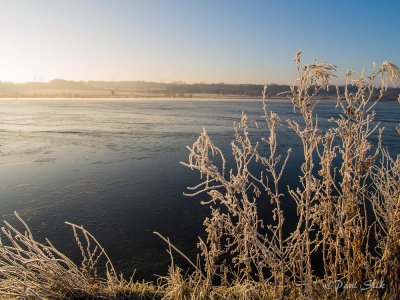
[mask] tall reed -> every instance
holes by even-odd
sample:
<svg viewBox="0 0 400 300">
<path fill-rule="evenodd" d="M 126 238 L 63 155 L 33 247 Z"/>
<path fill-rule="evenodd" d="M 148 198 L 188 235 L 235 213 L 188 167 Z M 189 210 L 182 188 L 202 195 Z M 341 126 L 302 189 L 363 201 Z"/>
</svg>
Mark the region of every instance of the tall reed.
<svg viewBox="0 0 400 300">
<path fill-rule="evenodd" d="M 346 72 L 344 94 L 340 94 L 338 88 L 337 107 L 341 111 L 338 117 L 329 119 L 333 126 L 324 132 L 318 127 L 318 117 L 315 112 L 320 91 L 328 88 L 336 67 L 323 62 L 302 65 L 300 51 L 294 56 L 299 78 L 291 86 L 288 96 L 295 110 L 301 114 L 302 122 L 287 120 L 288 127 L 295 132 L 302 144 L 304 162 L 301 167 L 300 186 L 296 189 L 289 187 L 286 195 L 279 190 L 279 183 L 289 158 L 290 150 L 284 159 L 277 155 L 277 140 L 276 127 L 282 125 L 279 116 L 267 109 L 266 86 L 264 90 L 264 116 L 267 127 L 267 136 L 263 141 L 267 144 L 268 156 L 262 156 L 259 151 L 261 143 L 250 141 L 247 115 L 243 114 L 240 122 L 234 124 L 235 139 L 231 144 L 234 161 L 234 168 L 227 170 L 224 154 L 212 141 L 205 130 L 189 149 L 189 160 L 181 164 L 201 173 L 202 183 L 189 188 L 189 197 L 207 193 L 210 200 L 201 202 L 211 206 L 211 217 L 205 220 L 207 242 L 200 239 L 199 247 L 204 259 L 204 268 L 208 282 L 217 277 L 228 278 L 227 273 L 231 275 L 229 284 L 236 283 L 259 282 L 274 289 L 276 297 L 283 298 L 287 291 L 296 291 L 303 299 L 313 299 L 317 297 L 343 299 L 366 298 L 370 299 L 385 296 L 400 296 L 399 281 L 399 236 L 400 208 L 399 169 L 400 157 L 392 158 L 382 144 L 380 124 L 373 126 L 375 114 L 374 108 L 382 97 L 390 81 L 395 82 L 399 80 L 399 68 L 387 61 L 368 75 L 351 71 Z M 297 226 L 285 239 L 283 233 L 285 222 L 281 201 L 294 202 L 297 209 Z M 260 217 L 259 208 L 266 201 L 273 203 L 273 219 L 266 224 Z M 260 174 L 253 174 L 251 166 L 255 163 L 261 164 L 265 170 Z M 321 266 L 312 265 L 312 259 L 319 252 L 323 258 Z M 379 136 L 379 144 L 373 145 L 370 138 L 374 133 Z M 323 271 L 321 276 L 314 275 L 317 267 Z M 379 79 L 380 85 L 378 94 L 374 86 Z M 356 93 L 349 93 L 349 87 L 355 87 Z"/>
</svg>

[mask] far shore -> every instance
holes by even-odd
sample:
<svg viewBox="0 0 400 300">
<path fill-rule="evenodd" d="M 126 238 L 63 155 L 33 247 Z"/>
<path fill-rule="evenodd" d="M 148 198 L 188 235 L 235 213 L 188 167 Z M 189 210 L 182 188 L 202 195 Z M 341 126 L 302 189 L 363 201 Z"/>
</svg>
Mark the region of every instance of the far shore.
<svg viewBox="0 0 400 300">
<path fill-rule="evenodd" d="M 0 98 L 0 101 L 23 101 L 27 100 L 32 101 L 40 101 L 44 100 L 49 101 L 64 101 L 62 100 L 71 101 L 133 101 L 170 102 L 262 102 L 262 97 L 211 97 L 198 97 L 194 98 L 184 97 L 178 97 L 174 98 L 168 97 L 114 97 L 49 97 L 8 97 Z M 265 101 L 279 101 L 277 102 L 286 101 L 290 101 L 287 97 L 267 97 Z M 318 100 L 325 101 L 336 101 L 336 97 L 325 97 Z"/>
<path fill-rule="evenodd" d="M 116 98 L 108 97 L 75 97 L 67 98 L 45 97 L 41 98 L 37 97 L 22 97 L 14 98 L 9 97 L 5 98 L 0 98 L 0 100 L 33 100 L 31 101 L 40 100 L 52 100 L 57 101 L 64 100 L 71 101 L 69 100 L 92 101 L 142 101 L 179 102 L 262 102 L 262 97 L 250 97 L 220 98 L 207 97 L 191 98 L 184 97 L 178 98 L 148 97 L 114 97 Z M 266 100 L 281 101 L 288 101 L 289 99 L 282 97 L 271 97 Z"/>
</svg>

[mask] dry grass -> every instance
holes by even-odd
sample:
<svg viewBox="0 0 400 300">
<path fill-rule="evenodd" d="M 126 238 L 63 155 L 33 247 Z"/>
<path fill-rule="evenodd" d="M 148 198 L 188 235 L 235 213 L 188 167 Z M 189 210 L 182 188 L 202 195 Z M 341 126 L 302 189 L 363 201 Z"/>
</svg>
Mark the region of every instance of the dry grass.
<svg viewBox="0 0 400 300">
<path fill-rule="evenodd" d="M 399 80 L 399 68 L 387 61 L 367 76 L 362 73 L 346 72 L 345 96 L 338 95 L 337 107 L 341 112 L 339 116 L 331 119 L 332 127 L 324 132 L 319 128 L 316 110 L 318 92 L 328 88 L 330 78 L 334 76 L 335 66 L 321 62 L 303 65 L 298 51 L 295 61 L 299 75 L 288 94 L 294 108 L 302 117 L 302 121 L 286 120 L 288 127 L 296 133 L 302 144 L 304 162 L 301 167 L 300 187 L 280 191 L 280 184 L 289 161 L 291 150 L 283 157 L 278 154 L 278 137 L 276 128 L 283 125 L 278 115 L 268 109 L 265 86 L 263 106 L 266 134 L 262 140 L 254 142 L 250 139 L 251 123 L 245 114 L 234 125 L 234 139 L 231 144 L 235 168 L 227 169 L 225 155 L 211 140 L 205 129 L 195 143 L 190 147 L 188 161 L 182 164 L 200 173 L 202 181 L 197 185 L 189 188 L 187 195 L 194 196 L 207 193 L 209 199 L 201 203 L 210 206 L 211 214 L 204 222 L 207 239 L 198 242 L 201 259 L 194 263 L 171 244 L 169 240 L 158 234 L 168 244 L 171 261 L 168 275 L 161 277 L 156 284 L 127 280 L 118 275 L 105 251 L 94 237 L 82 227 L 69 223 L 82 254 L 82 264 L 78 266 L 58 250 L 47 240 L 45 245 L 35 241 L 28 226 L 17 216 L 25 229 L 21 232 L 6 221 L 2 231 L 2 240 L 0 250 L 0 295 L 5 298 L 36 299 L 250 299 L 397 299 L 400 295 L 400 154 L 393 159 L 382 143 L 382 128 L 372 125 L 375 115 L 374 108 L 386 90 L 388 82 Z M 282 203 L 289 203 L 297 208 L 297 225 L 290 231 L 287 225 Z M 192 273 L 185 273 L 174 263 L 173 252 L 177 252 L 190 262 L 193 267 Z M 268 202 L 273 206 L 272 219 L 268 220 L 260 215 L 260 207 Z M 264 171 L 259 175 L 252 171 L 252 164 L 260 164 Z M 321 265 L 315 266 L 312 259 L 318 252 L 322 257 Z M 380 81 L 380 96 L 373 95 L 376 81 Z M 379 142 L 374 146 L 370 140 L 372 134 L 378 134 Z M 356 86 L 357 93 L 349 93 L 349 86 Z M 316 268 L 323 269 L 322 276 L 315 275 Z M 267 155 L 261 154 L 260 147 L 265 147 Z M 104 276 L 99 275 L 98 269 L 104 270 Z M 339 160 L 339 165 L 333 163 L 334 159 Z"/>
<path fill-rule="evenodd" d="M 23 231 L 17 229 L 5 220 L 5 226 L 1 228 L 0 265 L 0 296 L 13 299 L 134 299 L 143 299 L 155 294 L 155 288 L 149 284 L 123 280 L 122 276 L 118 276 L 106 252 L 92 235 L 81 226 L 68 223 L 72 228 L 75 239 L 81 251 L 82 257 L 81 267 L 77 265 L 53 246 L 48 239 L 45 244 L 37 242 L 34 238 L 28 226 L 16 213 L 17 218 L 23 226 Z M 104 279 L 98 275 L 98 268 L 106 270 Z"/>
<path fill-rule="evenodd" d="M 278 187 L 290 154 L 283 158 L 277 154 L 277 126 L 282 126 L 278 115 L 267 110 L 267 102 L 264 96 L 264 114 L 267 130 L 266 139 L 253 143 L 249 137 L 249 121 L 244 113 L 240 122 L 234 124 L 235 138 L 231 145 L 236 167 L 226 171 L 224 153 L 211 141 L 205 129 L 189 150 L 189 161 L 182 164 L 201 173 L 201 184 L 188 189 L 192 197 L 206 192 L 210 199 L 202 203 L 211 206 L 211 216 L 204 223 L 208 237 L 206 242 L 200 240 L 199 246 L 203 259 L 203 267 L 207 282 L 212 282 L 218 277 L 235 279 L 231 282 L 239 285 L 254 282 L 273 287 L 274 297 L 283 298 L 290 291 L 296 290 L 301 298 L 370 299 L 400 296 L 399 280 L 400 268 L 400 209 L 399 186 L 400 156 L 393 159 L 382 145 L 380 126 L 371 127 L 375 114 L 373 110 L 385 91 L 389 82 L 399 80 L 399 68 L 387 62 L 367 76 L 363 73 L 347 72 L 344 97 L 338 94 L 337 107 L 342 111 L 338 118 L 331 118 L 332 127 L 325 132 L 320 129 L 315 111 L 319 91 L 328 88 L 335 66 L 320 61 L 306 66 L 301 63 L 301 52 L 297 52 L 295 59 L 299 77 L 292 86 L 288 97 L 292 102 L 294 111 L 299 111 L 303 121 L 286 120 L 287 124 L 298 136 L 303 146 L 303 162 L 300 177 L 301 187 L 294 189 L 288 186 L 287 197 Z M 294 203 L 297 209 L 297 226 L 288 236 L 284 235 L 285 215 L 281 207 L 282 202 Z M 263 220 L 259 213 L 259 207 L 268 201 L 274 205 L 272 220 Z M 312 265 L 312 257 L 318 252 L 322 254 L 323 277 L 314 276 L 314 270 L 318 267 Z M 251 165 L 255 163 L 262 164 L 264 171 L 260 174 L 253 174 Z M 379 135 L 379 144 L 374 146 L 369 139 L 374 133 Z M 379 79 L 381 83 L 380 95 L 374 95 L 375 84 Z M 260 154 L 259 147 L 267 147 L 267 157 Z M 345 285 L 349 288 L 334 288 L 331 283 Z M 349 93 L 349 86 L 356 86 L 357 93 Z M 368 219 L 368 212 L 372 209 L 375 217 Z M 335 158 L 339 161 L 339 166 L 332 163 Z M 228 253 L 229 261 L 222 260 Z M 366 288 L 372 285 L 377 288 Z"/>
</svg>

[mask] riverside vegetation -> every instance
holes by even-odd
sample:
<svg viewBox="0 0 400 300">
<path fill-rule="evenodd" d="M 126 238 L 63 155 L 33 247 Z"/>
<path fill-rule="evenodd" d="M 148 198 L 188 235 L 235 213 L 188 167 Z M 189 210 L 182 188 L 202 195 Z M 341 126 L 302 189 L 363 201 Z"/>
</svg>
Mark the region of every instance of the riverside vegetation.
<svg viewBox="0 0 400 300">
<path fill-rule="evenodd" d="M 250 140 L 251 122 L 244 113 L 239 122 L 233 123 L 234 139 L 231 144 L 235 168 L 227 170 L 225 156 L 204 130 L 189 150 L 188 161 L 181 164 L 201 173 L 201 181 L 197 186 L 189 187 L 187 195 L 194 196 L 203 195 L 202 204 L 210 206 L 211 214 L 204 222 L 206 239 L 199 238 L 198 247 L 200 254 L 197 261 L 192 262 L 166 238 L 157 233 L 167 244 L 171 259 L 168 275 L 159 278 L 157 283 L 137 282 L 119 275 L 99 242 L 81 226 L 69 223 L 82 255 L 82 263 L 78 265 L 55 248 L 48 239 L 43 244 L 35 240 L 27 224 L 16 214 L 24 228 L 20 230 L 6 221 L 1 230 L 0 263 L 0 297 L 26 299 L 281 299 L 398 299 L 400 295 L 400 155 L 392 157 L 382 143 L 383 128 L 373 123 L 375 114 L 373 109 L 383 96 L 390 82 L 399 81 L 400 69 L 387 61 L 367 75 L 350 71 L 346 72 L 344 93 L 338 93 L 337 107 L 341 112 L 338 117 L 330 119 L 333 126 L 323 133 L 318 126 L 318 118 L 315 112 L 319 93 L 329 87 L 329 81 L 334 74 L 335 66 L 321 62 L 303 65 L 298 51 L 295 61 L 299 76 L 287 94 L 293 105 L 293 110 L 301 115 L 302 121 L 287 120 L 288 127 L 296 133 L 302 144 L 304 161 L 301 167 L 300 187 L 283 189 L 280 184 L 289 161 L 291 148 L 285 156 L 278 155 L 278 143 L 277 128 L 283 125 L 278 115 L 268 110 L 267 87 L 263 91 L 263 109 L 266 128 L 265 138 L 256 142 Z M 192 270 L 188 273 L 177 266 L 172 257 L 180 254 L 191 264 Z M 294 207 L 298 213 L 294 225 L 288 226 L 284 203 Z M 268 203 L 272 206 L 271 219 L 263 216 L 260 209 Z M 254 164 L 263 167 L 261 174 L 254 172 Z M 371 142 L 371 134 L 379 136 L 376 145 Z M 319 263 L 315 263 L 315 257 L 320 257 Z"/>
</svg>

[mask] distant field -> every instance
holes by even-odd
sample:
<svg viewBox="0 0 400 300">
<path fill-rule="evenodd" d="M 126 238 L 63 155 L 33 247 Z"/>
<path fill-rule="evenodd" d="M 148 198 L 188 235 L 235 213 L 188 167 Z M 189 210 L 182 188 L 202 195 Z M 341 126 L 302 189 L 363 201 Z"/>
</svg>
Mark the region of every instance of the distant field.
<svg viewBox="0 0 400 300">
<path fill-rule="evenodd" d="M 198 98 L 227 99 L 261 99 L 264 86 L 260 84 L 233 84 L 219 83 L 215 84 L 201 83 L 190 84 L 184 83 L 164 83 L 137 81 L 69 81 L 57 79 L 49 82 L 32 82 L 20 83 L 0 82 L 0 98 L 174 98 Z M 269 84 L 265 95 L 270 98 L 286 99 L 286 94 L 291 88 L 287 85 Z M 336 99 L 337 95 L 337 90 L 335 86 L 330 86 L 329 90 L 325 91 L 320 91 L 318 95 L 320 99 Z M 389 88 L 381 100 L 396 100 L 399 93 L 400 89 L 396 88 Z M 349 86 L 349 92 L 354 92 L 355 87 Z M 339 86 L 339 93 L 343 94 L 343 86 Z M 378 95 L 376 88 L 373 94 Z"/>
<path fill-rule="evenodd" d="M 159 92 L 142 92 L 118 91 L 111 93 L 110 91 L 102 90 L 88 90 L 84 89 L 80 90 L 67 90 L 63 91 L 51 89 L 45 89 L 41 90 L 25 90 L 13 93 L 0 91 L 0 98 L 6 98 L 10 99 L 19 98 L 56 98 L 60 99 L 65 98 L 71 99 L 72 98 L 84 99 L 91 98 L 104 98 L 108 99 L 119 98 L 117 99 L 126 98 L 134 99 L 147 98 L 152 98 L 175 99 L 175 100 L 182 99 L 188 100 L 191 99 L 261 99 L 261 96 L 253 96 L 238 94 L 226 94 L 204 93 L 183 93 L 175 94 Z M 286 97 L 272 97 L 278 99 L 286 99 Z"/>
</svg>

